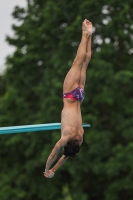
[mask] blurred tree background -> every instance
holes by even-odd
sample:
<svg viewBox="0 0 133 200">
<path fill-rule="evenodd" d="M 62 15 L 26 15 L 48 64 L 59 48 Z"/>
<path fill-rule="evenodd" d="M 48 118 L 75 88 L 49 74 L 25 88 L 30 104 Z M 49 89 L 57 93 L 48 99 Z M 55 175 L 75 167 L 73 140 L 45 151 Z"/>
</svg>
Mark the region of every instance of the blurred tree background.
<svg viewBox="0 0 133 200">
<path fill-rule="evenodd" d="M 16 47 L 14 54 L 6 58 L 6 70 L 4 74 L 0 76 L 0 126 L 7 126 L 33 124 L 43 123 L 60 122 L 60 115 L 63 104 L 62 101 L 62 85 L 66 74 L 69 69 L 74 58 L 81 38 L 81 27 L 82 21 L 86 18 L 90 20 L 94 24 L 93 43 L 92 48 L 93 52 L 92 59 L 87 72 L 87 80 L 85 89 L 86 97 L 82 105 L 83 122 L 92 124 L 90 129 L 85 129 L 84 140 L 81 151 L 76 159 L 71 159 L 57 171 L 53 179 L 47 179 L 43 177 L 43 173 L 45 166 L 45 162 L 55 143 L 60 137 L 60 131 L 53 131 L 5 135 L 0 135 L 0 200 L 8 200 L 6 199 L 14 200 L 75 200 L 79 199 L 84 200 L 133 200 L 133 60 L 132 56 L 133 52 L 133 2 L 130 0 L 125 1 L 115 0 L 104 1 L 88 0 L 81 1 L 79 0 L 27 0 L 27 8 L 14 7 L 13 16 L 19 23 L 12 25 L 14 32 L 14 37 L 7 36 L 7 43 Z"/>
</svg>

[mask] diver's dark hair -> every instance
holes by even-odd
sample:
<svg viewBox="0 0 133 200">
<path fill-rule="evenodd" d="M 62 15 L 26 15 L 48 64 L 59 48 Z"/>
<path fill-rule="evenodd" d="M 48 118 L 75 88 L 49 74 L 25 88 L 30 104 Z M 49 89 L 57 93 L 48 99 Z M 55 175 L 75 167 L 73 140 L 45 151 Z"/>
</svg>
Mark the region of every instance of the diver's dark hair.
<svg viewBox="0 0 133 200">
<path fill-rule="evenodd" d="M 80 149 L 79 142 L 78 140 L 73 140 L 69 142 L 68 142 L 66 146 L 64 148 L 64 152 L 62 153 L 66 156 L 64 157 L 70 157 L 75 158 Z"/>
</svg>

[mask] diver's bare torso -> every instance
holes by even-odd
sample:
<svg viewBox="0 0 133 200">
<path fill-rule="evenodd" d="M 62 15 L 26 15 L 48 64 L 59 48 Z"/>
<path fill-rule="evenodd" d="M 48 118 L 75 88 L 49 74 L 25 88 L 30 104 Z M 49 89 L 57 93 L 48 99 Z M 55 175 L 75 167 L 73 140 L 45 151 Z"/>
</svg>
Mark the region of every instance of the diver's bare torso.
<svg viewBox="0 0 133 200">
<path fill-rule="evenodd" d="M 61 114 L 61 137 L 68 137 L 68 141 L 75 140 L 79 140 L 79 144 L 81 144 L 83 139 L 83 135 L 84 131 L 82 127 L 82 122 L 80 106 L 81 103 L 78 101 L 74 101 L 68 98 L 67 99 L 63 99 L 64 103 L 64 107 Z"/>
</svg>

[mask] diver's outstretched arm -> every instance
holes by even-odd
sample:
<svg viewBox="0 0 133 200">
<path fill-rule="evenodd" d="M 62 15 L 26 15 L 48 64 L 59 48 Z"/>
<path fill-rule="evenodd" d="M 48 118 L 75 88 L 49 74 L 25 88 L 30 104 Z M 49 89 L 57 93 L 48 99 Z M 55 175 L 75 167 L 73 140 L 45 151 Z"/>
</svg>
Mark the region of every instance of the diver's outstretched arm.
<svg viewBox="0 0 133 200">
<path fill-rule="evenodd" d="M 59 167 L 60 167 L 67 161 L 69 157 L 67 157 L 64 155 L 63 154 L 59 160 L 51 170 L 55 173 Z"/>
<path fill-rule="evenodd" d="M 64 147 L 67 143 L 69 138 L 68 137 L 64 137 L 60 139 L 56 144 L 48 158 L 46 163 L 45 172 L 47 173 L 50 169 L 52 165 L 56 159 L 60 151 L 60 149 Z"/>
<path fill-rule="evenodd" d="M 44 171 L 44 176 L 47 178 L 52 178 L 55 174 L 55 173 L 59 167 L 60 167 L 67 161 L 69 157 L 65 157 L 65 155 L 62 155 L 58 162 L 57 162 L 53 168 L 45 172 Z"/>
</svg>

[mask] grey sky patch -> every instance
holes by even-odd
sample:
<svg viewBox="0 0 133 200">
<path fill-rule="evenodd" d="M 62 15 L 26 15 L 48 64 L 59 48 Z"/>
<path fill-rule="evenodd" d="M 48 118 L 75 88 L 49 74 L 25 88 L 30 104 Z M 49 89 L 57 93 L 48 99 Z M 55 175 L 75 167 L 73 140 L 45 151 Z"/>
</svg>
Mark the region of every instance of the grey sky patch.
<svg viewBox="0 0 133 200">
<path fill-rule="evenodd" d="M 26 7 L 26 0 L 0 0 L 0 25 L 1 29 L 0 34 L 0 44 L 1 48 L 0 57 L 0 73 L 2 72 L 5 67 L 4 65 L 6 56 L 7 56 L 13 53 L 14 49 L 14 48 L 9 45 L 5 40 L 6 35 L 10 35 L 11 36 L 13 35 L 13 31 L 11 29 L 11 25 L 16 22 L 15 21 L 11 15 L 15 6 Z"/>
</svg>

